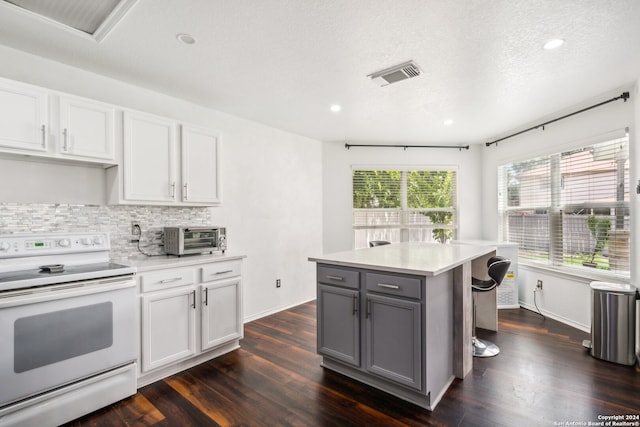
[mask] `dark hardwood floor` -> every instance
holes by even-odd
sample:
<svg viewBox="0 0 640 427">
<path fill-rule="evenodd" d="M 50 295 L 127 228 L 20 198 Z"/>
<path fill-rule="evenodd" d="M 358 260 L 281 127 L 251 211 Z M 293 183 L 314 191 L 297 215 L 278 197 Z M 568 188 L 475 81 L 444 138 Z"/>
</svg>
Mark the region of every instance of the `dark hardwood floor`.
<svg viewBox="0 0 640 427">
<path fill-rule="evenodd" d="M 494 341 L 502 351 L 495 358 L 475 359 L 473 371 L 464 381 L 455 380 L 436 410 L 431 412 L 320 367 L 320 357 L 316 354 L 315 303 L 308 303 L 247 324 L 241 349 L 142 388 L 135 396 L 88 415 L 69 424 L 73 426 L 230 426 L 391 426 L 414 425 L 465 426 L 539 426 L 580 425 L 602 421 L 601 416 L 617 415 L 634 417 L 640 415 L 640 372 L 633 368 L 593 359 L 582 346 L 582 340 L 588 338 L 588 334 L 524 309 L 499 310 L 499 333 L 478 330 L 478 336 Z"/>
</svg>

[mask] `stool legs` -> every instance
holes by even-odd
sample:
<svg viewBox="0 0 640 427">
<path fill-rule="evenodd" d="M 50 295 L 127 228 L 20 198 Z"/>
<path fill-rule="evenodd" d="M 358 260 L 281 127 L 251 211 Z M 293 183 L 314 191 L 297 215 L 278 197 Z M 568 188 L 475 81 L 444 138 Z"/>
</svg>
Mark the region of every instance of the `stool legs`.
<svg viewBox="0 0 640 427">
<path fill-rule="evenodd" d="M 473 357 L 489 357 L 496 356 L 500 351 L 499 347 L 493 343 L 486 341 L 479 340 L 476 336 L 476 296 L 477 292 L 473 292 L 473 332 L 472 341 Z"/>
</svg>

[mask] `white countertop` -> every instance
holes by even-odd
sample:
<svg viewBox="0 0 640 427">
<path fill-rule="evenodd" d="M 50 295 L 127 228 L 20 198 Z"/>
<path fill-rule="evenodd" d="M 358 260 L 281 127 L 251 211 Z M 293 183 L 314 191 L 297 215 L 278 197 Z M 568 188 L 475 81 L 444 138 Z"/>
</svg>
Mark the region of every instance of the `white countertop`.
<svg viewBox="0 0 640 427">
<path fill-rule="evenodd" d="M 179 257 L 172 255 L 153 256 L 149 257 L 145 256 L 116 259 L 113 261 L 123 264 L 136 267 L 139 272 L 149 271 L 168 268 L 181 267 L 216 262 L 220 262 L 238 260 L 246 257 L 246 255 L 214 253 L 216 254 L 188 255 Z"/>
<path fill-rule="evenodd" d="M 431 276 L 437 275 L 496 250 L 496 246 L 462 244 L 416 243 L 395 243 L 393 244 L 328 254 L 316 257 L 309 257 L 309 261 L 334 265 L 371 269 L 408 274 L 417 274 Z"/>
</svg>

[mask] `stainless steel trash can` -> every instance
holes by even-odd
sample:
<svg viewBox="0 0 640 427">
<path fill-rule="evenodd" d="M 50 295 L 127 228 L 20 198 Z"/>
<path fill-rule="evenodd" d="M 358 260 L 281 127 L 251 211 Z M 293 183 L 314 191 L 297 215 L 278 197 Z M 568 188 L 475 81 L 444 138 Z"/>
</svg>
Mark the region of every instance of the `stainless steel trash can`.
<svg viewBox="0 0 640 427">
<path fill-rule="evenodd" d="M 627 365 L 633 365 L 635 361 L 636 294 L 636 288 L 630 285 L 596 281 L 591 283 L 592 294 L 591 333 L 591 347 L 590 354 L 594 357 L 616 363 Z"/>
</svg>

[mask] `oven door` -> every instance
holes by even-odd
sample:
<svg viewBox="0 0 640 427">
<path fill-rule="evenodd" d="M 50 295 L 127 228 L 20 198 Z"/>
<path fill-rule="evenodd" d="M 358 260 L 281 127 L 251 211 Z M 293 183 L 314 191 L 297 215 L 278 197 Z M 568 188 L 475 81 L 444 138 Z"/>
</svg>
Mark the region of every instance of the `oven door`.
<svg viewBox="0 0 640 427">
<path fill-rule="evenodd" d="M 206 228 L 189 228 L 183 231 L 183 241 L 184 246 L 183 250 L 184 254 L 197 253 L 216 250 L 218 238 L 217 237 L 218 233 L 216 229 Z"/>
<path fill-rule="evenodd" d="M 106 279 L 46 287 L 31 291 L 16 291 L 0 294 L 0 385 L 0 407 L 132 362 L 136 357 L 136 291 L 133 276 L 124 278 Z"/>
</svg>

